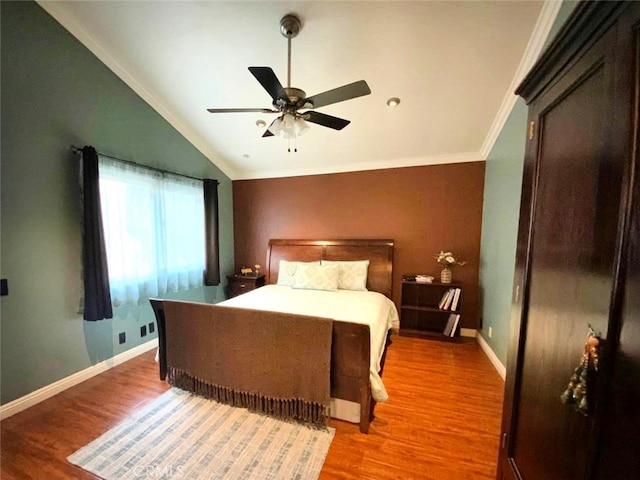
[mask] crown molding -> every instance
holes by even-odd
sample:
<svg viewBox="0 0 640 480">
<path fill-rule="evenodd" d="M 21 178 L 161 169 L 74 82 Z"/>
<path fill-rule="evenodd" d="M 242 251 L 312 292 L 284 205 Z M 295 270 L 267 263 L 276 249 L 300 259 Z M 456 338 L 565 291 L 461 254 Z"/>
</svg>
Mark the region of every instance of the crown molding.
<svg viewBox="0 0 640 480">
<path fill-rule="evenodd" d="M 165 107 L 155 94 L 144 86 L 104 49 L 73 17 L 69 15 L 60 2 L 41 0 L 36 0 L 36 3 L 59 23 L 127 85 L 198 150 L 227 176 L 232 179 L 236 176 L 235 170 L 225 162 L 219 156 L 202 137 L 190 128 L 176 115 L 169 109 Z"/>
<path fill-rule="evenodd" d="M 317 175 L 331 174 L 386 169 L 458 163 L 476 162 L 485 160 L 479 152 L 467 153 L 426 157 L 416 157 L 396 159 L 374 162 L 359 162 L 323 167 L 319 168 L 315 167 L 311 168 L 289 169 L 276 170 L 266 173 L 259 171 L 247 170 L 239 173 L 233 180 L 249 180 Z"/>
<path fill-rule="evenodd" d="M 542 52 L 548 37 L 562 4 L 561 0 L 545 0 L 544 4 L 542 8 L 531 36 L 522 58 L 496 116 L 480 150 L 483 159 L 487 159 L 517 100 L 518 96 L 514 93 L 516 89 L 531 69 Z"/>
</svg>

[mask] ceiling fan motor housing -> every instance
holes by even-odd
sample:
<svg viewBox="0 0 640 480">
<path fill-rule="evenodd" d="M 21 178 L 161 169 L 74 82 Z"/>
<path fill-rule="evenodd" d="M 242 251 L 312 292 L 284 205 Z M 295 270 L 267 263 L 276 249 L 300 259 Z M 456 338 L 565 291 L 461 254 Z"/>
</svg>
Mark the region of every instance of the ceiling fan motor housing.
<svg viewBox="0 0 640 480">
<path fill-rule="evenodd" d="M 306 93 L 302 90 L 297 88 L 291 87 L 284 87 L 283 89 L 288 97 L 289 99 L 289 105 L 297 106 L 299 108 L 302 106 L 298 104 L 303 104 L 306 97 Z"/>
</svg>

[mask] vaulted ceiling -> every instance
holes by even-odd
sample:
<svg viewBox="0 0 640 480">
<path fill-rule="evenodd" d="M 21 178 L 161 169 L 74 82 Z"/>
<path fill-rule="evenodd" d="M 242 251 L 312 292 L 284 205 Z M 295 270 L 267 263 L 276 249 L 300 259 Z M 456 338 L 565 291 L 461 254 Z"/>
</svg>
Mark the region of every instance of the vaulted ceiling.
<svg viewBox="0 0 640 480">
<path fill-rule="evenodd" d="M 527 1 L 296 1 L 259 2 L 181 1 L 83 1 L 57 2 L 39 1 L 40 5 L 81 41 L 204 154 L 232 179 L 264 178 L 479 160 L 485 159 L 514 102 L 513 90 L 539 53 L 557 11 L 557 2 Z M 291 86 L 303 89 L 309 96 L 359 80 L 366 80 L 372 94 L 317 109 L 323 113 L 352 121 L 340 132 L 311 123 L 309 132 L 293 141 L 277 137 L 262 138 L 265 128 L 255 125 L 262 118 L 269 126 L 275 115 L 260 113 L 209 114 L 206 108 L 271 108 L 271 98 L 248 70 L 249 66 L 270 66 L 285 87 L 287 79 L 287 40 L 280 33 L 280 19 L 291 12 L 299 16 L 303 29 L 292 41 Z M 402 102 L 394 109 L 385 104 L 390 97 L 398 97 Z"/>
</svg>

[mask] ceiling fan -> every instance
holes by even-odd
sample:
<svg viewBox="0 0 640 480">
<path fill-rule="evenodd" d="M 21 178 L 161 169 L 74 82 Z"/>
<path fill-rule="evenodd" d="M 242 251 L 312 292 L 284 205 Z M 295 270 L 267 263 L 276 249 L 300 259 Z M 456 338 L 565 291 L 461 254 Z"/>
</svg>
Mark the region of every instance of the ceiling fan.
<svg viewBox="0 0 640 480">
<path fill-rule="evenodd" d="M 308 97 L 303 90 L 291 86 L 291 39 L 297 36 L 301 28 L 301 21 L 294 15 L 285 15 L 280 22 L 280 33 L 287 38 L 288 44 L 287 87 L 283 87 L 271 67 L 253 66 L 248 69 L 271 97 L 273 108 L 256 108 L 206 109 L 212 113 L 236 113 L 241 112 L 280 113 L 261 137 L 269 137 L 279 134 L 286 138 L 294 138 L 306 132 L 309 128 L 305 121 L 337 130 L 341 130 L 348 125 L 351 121 L 314 111 L 317 108 L 370 94 L 371 92 L 366 82 L 362 80 L 349 84 Z"/>
</svg>

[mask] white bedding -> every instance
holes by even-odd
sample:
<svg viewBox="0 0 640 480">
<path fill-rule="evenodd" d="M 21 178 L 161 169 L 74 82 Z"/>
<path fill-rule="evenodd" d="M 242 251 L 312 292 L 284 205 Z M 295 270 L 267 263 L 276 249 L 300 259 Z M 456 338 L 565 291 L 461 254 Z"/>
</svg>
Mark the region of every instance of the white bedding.
<svg viewBox="0 0 640 480">
<path fill-rule="evenodd" d="M 388 329 L 398 330 L 399 324 L 399 317 L 394 303 L 382 294 L 376 292 L 343 290 L 329 291 L 294 289 L 288 286 L 268 285 L 219 303 L 218 305 L 309 315 L 369 325 L 371 339 L 370 380 L 373 399 L 379 402 L 387 401 L 388 396 L 379 374 L 381 358 L 384 351 Z"/>
</svg>

